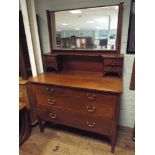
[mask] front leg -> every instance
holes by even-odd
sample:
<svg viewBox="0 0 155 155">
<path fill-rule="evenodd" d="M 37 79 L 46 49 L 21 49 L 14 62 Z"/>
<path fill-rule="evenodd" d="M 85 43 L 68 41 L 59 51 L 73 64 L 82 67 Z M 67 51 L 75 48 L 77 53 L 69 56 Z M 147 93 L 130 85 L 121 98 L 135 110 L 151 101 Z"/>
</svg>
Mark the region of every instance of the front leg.
<svg viewBox="0 0 155 155">
<path fill-rule="evenodd" d="M 111 151 L 113 154 L 115 150 L 116 140 L 116 136 L 112 136 L 114 137 L 111 137 Z"/>
<path fill-rule="evenodd" d="M 43 121 L 39 119 L 38 121 L 39 123 L 40 132 L 43 133 L 44 125 L 43 126 Z"/>
</svg>

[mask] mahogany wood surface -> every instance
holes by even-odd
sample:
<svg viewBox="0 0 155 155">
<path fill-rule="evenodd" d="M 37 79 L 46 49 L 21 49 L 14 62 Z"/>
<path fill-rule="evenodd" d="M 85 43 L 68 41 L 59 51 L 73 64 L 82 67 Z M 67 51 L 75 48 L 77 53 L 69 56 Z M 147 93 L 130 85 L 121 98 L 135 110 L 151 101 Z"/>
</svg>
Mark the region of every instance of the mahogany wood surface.
<svg viewBox="0 0 155 155">
<path fill-rule="evenodd" d="M 122 31 L 122 25 L 123 11 L 123 3 L 122 1 L 119 5 L 118 21 L 117 32 L 116 44 L 116 48 L 117 54 L 120 54 L 121 41 Z"/>
<path fill-rule="evenodd" d="M 101 117 L 93 117 L 89 115 L 84 115 L 84 114 L 80 112 L 76 113 L 73 111 L 63 110 L 65 109 L 53 107 L 51 108 L 50 109 L 41 107 L 42 108 L 38 108 L 37 113 L 38 111 L 38 117 L 43 120 L 69 126 L 77 128 L 86 130 L 87 131 L 91 131 L 102 134 L 104 133 L 104 135 L 111 136 L 111 130 L 112 122 L 113 121 L 104 119 Z"/>
<path fill-rule="evenodd" d="M 52 38 L 52 28 L 51 24 L 52 26 L 51 22 L 50 11 L 48 10 L 46 10 L 47 20 L 48 27 L 49 39 L 50 49 L 53 49 Z"/>
<path fill-rule="evenodd" d="M 43 132 L 44 126 L 43 121 L 51 122 L 64 125 L 97 133 L 108 136 L 111 140 L 111 151 L 114 152 L 115 142 L 116 144 L 117 122 L 119 110 L 119 99 L 122 92 L 122 79 L 118 77 L 103 77 L 101 72 L 82 72 L 72 71 L 65 72 L 49 73 L 45 73 L 29 79 L 29 82 L 34 102 L 35 111 L 39 121 L 40 131 Z"/>
<path fill-rule="evenodd" d="M 43 54 L 44 63 L 45 69 L 46 72 L 55 71 L 83 71 L 98 72 L 102 72 L 103 75 L 107 75 L 107 73 L 113 73 L 120 77 L 122 76 L 123 66 L 123 60 L 124 56 L 123 55 L 115 54 L 107 55 L 99 53 L 81 53 L 77 52 L 79 53 L 49 53 Z"/>
<path fill-rule="evenodd" d="M 20 115 L 19 120 L 19 129 L 20 127 L 19 134 L 19 145 L 23 144 L 29 137 L 30 135 L 30 125 L 28 117 L 28 114 L 26 108 L 26 104 L 24 100 L 20 101 L 19 102 L 19 117 Z M 21 82 L 24 83 L 25 83 L 25 81 Z"/>
<path fill-rule="evenodd" d="M 80 72 L 61 72 L 59 73 L 47 73 L 41 74 L 35 77 L 29 79 L 29 82 L 46 84 L 50 84 L 63 87 L 80 88 L 92 90 L 108 92 L 114 93 L 118 93 L 118 94 L 122 93 L 123 87 L 122 79 L 115 77 L 103 77 L 102 79 L 102 74 L 98 73 L 94 73 L 88 72 L 90 73 Z"/>
<path fill-rule="evenodd" d="M 123 55 L 111 56 L 113 55 L 104 55 L 102 56 L 103 58 L 103 75 L 114 74 L 115 74 L 121 77 L 122 76 L 123 68 L 123 59 L 124 59 Z"/>
<path fill-rule="evenodd" d="M 39 85 L 35 85 L 34 88 L 36 93 L 37 103 L 40 106 L 53 107 L 57 107 L 76 112 L 79 112 L 87 114 L 91 114 L 91 116 L 101 116 L 102 118 L 109 119 L 113 119 L 114 117 L 114 111 L 113 104 L 112 104 L 115 100 L 115 96 L 110 94 L 100 93 L 95 93 L 91 91 L 78 90 L 74 89 L 67 89 L 67 91 L 66 92 L 65 88 L 61 88 L 63 93 L 63 89 L 64 90 L 64 94 L 61 93 L 56 90 L 52 93 L 47 93 L 47 89 L 46 91 L 47 86 Z M 70 104 L 73 103 L 75 104 Z"/>
<path fill-rule="evenodd" d="M 21 145 L 29 138 L 30 134 L 30 126 L 28 116 L 28 114 L 26 110 L 26 105 L 25 107 L 21 105 L 25 105 L 21 103 L 20 104 L 19 108 L 20 106 L 19 110 L 20 109 L 19 113 L 20 119 L 19 123 L 20 121 L 20 126 L 21 130 L 20 128 L 19 139 L 19 145 Z"/>
</svg>

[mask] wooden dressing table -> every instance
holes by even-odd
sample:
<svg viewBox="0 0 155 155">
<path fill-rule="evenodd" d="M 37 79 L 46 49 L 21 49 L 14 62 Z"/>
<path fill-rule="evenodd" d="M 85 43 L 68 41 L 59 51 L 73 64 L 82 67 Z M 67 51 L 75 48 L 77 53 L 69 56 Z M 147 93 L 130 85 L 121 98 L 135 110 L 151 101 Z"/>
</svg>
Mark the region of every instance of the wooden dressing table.
<svg viewBox="0 0 155 155">
<path fill-rule="evenodd" d="M 104 56 L 100 54 L 94 55 L 87 54 L 83 55 L 69 54 L 49 54 L 49 57 L 44 58 L 44 63 L 46 68 L 46 65 L 53 67 L 53 72 L 48 73 L 44 73 L 30 79 L 29 80 L 30 84 L 35 107 L 36 107 L 34 113 L 36 113 L 39 121 L 40 131 L 43 132 L 43 121 L 51 122 L 68 126 L 108 136 L 111 141 L 111 151 L 114 152 L 115 145 L 116 141 L 117 125 L 117 121 L 119 113 L 119 102 L 120 96 L 123 90 L 123 83 L 122 79 L 119 74 L 116 76 L 105 76 L 103 71 L 104 67 Z M 118 61 L 122 71 L 123 60 L 123 56 L 118 56 L 116 55 L 112 57 L 112 61 L 108 61 L 114 64 L 114 58 L 116 58 L 116 64 Z M 54 63 L 60 64 L 55 67 Z M 45 62 L 47 60 L 48 58 L 48 62 Z"/>
</svg>

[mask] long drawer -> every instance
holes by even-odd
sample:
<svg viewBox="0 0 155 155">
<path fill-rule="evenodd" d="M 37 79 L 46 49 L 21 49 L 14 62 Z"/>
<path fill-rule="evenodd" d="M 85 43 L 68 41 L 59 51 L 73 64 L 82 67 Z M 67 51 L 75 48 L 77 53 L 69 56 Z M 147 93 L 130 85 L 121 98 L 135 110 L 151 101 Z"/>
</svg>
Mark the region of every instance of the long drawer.
<svg viewBox="0 0 155 155">
<path fill-rule="evenodd" d="M 37 108 L 37 112 L 38 118 L 43 120 L 60 124 L 77 128 L 102 134 L 110 136 L 111 135 L 112 121 L 103 119 L 104 118 L 98 117 L 91 117 L 93 116 L 85 115 L 80 113 L 76 113 L 72 111 L 67 110 L 59 108 L 53 108 L 53 107 L 49 109 L 44 107 L 39 107 L 41 108 Z"/>
<path fill-rule="evenodd" d="M 40 105 L 51 107 L 56 107 L 61 108 L 75 112 L 79 112 L 85 114 L 89 114 L 93 116 L 100 116 L 106 119 L 113 119 L 114 117 L 114 103 L 113 105 L 109 104 L 99 103 L 95 103 L 87 101 L 87 102 L 70 97 L 65 97 L 67 96 L 62 97 L 58 97 L 47 95 L 37 95 L 37 104 Z"/>
<path fill-rule="evenodd" d="M 114 95 L 102 93 L 98 93 L 91 91 L 85 90 L 81 90 L 69 88 L 64 88 L 48 85 L 49 86 L 43 85 L 35 85 L 36 93 L 37 104 L 46 106 L 62 108 L 67 110 L 71 110 L 75 112 L 79 112 L 85 114 L 89 114 L 93 116 L 101 116 L 102 118 L 109 119 L 113 119 L 114 117 L 115 97 Z M 49 92 L 54 89 L 52 92 L 53 93 Z"/>
</svg>

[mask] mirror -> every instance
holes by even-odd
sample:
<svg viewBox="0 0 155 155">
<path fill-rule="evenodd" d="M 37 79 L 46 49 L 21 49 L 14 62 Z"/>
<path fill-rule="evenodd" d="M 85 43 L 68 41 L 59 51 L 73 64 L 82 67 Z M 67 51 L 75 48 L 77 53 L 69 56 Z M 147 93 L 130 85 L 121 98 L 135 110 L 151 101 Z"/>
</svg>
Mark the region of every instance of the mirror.
<svg viewBox="0 0 155 155">
<path fill-rule="evenodd" d="M 120 38 L 118 38 L 119 12 L 119 5 L 114 5 L 116 6 L 111 6 L 99 7 L 82 9 L 70 10 L 53 12 L 49 12 L 50 24 L 52 37 L 51 37 L 50 41 L 52 45 L 52 50 L 95 50 L 100 51 L 104 50 L 108 51 L 116 51 L 117 49 L 117 44 Z"/>
</svg>

